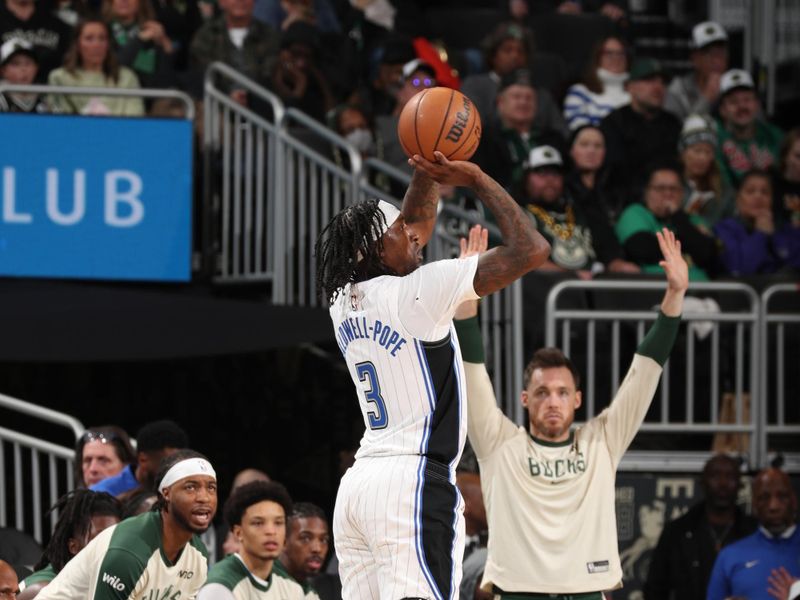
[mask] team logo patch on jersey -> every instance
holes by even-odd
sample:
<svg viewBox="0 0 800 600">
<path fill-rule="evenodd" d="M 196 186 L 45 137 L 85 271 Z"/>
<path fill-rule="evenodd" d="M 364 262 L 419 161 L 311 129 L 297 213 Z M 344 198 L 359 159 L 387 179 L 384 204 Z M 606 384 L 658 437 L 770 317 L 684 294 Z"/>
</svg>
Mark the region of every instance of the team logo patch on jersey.
<svg viewBox="0 0 800 600">
<path fill-rule="evenodd" d="M 602 561 L 596 561 L 587 563 L 587 569 L 588 573 L 592 574 L 599 573 L 608 572 L 609 568 L 609 560 L 604 560 Z"/>
</svg>

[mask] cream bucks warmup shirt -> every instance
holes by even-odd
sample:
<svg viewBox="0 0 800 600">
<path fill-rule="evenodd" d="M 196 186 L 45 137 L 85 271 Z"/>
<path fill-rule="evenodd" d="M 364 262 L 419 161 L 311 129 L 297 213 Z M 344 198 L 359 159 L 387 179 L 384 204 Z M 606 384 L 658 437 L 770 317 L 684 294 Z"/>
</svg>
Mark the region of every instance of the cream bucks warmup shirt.
<svg viewBox="0 0 800 600">
<path fill-rule="evenodd" d="M 195 598 L 207 575 L 207 552 L 199 537 L 195 536 L 185 545 L 174 565 L 168 562 L 161 549 L 161 514 L 155 510 L 129 519 L 103 531 L 72 559 L 37 597 L 41 600 L 189 600 Z"/>
<path fill-rule="evenodd" d="M 465 369 L 469 402 L 468 435 L 480 463 L 481 481 L 489 528 L 488 555 L 482 583 L 482 589 L 490 590 L 495 586 L 506 592 L 569 594 L 613 589 L 621 586 L 622 574 L 618 550 L 615 510 L 615 475 L 618 464 L 644 418 L 654 395 L 662 370 L 661 361 L 642 354 L 643 342 L 610 406 L 577 430 L 564 443 L 551 443 L 533 438 L 526 428 L 515 425 L 497 406 L 490 379 L 483 363 L 470 362 L 483 351 L 474 352 L 474 343 L 481 344 L 477 319 L 456 322 L 465 352 Z M 679 320 L 662 316 L 645 341 L 669 353 Z"/>
</svg>

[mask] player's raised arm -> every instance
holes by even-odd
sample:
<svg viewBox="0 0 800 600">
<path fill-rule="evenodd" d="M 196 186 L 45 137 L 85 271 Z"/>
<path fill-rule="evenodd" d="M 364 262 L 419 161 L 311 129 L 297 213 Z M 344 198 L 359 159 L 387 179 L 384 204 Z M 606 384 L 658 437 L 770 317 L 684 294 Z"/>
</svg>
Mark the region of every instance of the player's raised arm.
<svg viewBox="0 0 800 600">
<path fill-rule="evenodd" d="M 681 242 L 675 238 L 675 234 L 670 230 L 666 228 L 656 234 L 663 257 L 659 264 L 665 271 L 668 286 L 661 305 L 661 310 L 667 317 L 677 317 L 681 315 L 684 297 L 688 287 L 688 267 L 681 253 Z"/>
<path fill-rule="evenodd" d="M 409 186 L 404 197 L 401 211 L 407 225 L 413 228 L 419 237 L 420 246 L 426 245 L 432 235 L 435 225 L 438 204 L 440 197 L 439 187 L 438 183 L 423 171 L 415 169 Z"/>
<path fill-rule="evenodd" d="M 436 152 L 437 162 L 433 163 L 416 154 L 411 160 L 412 164 L 438 182 L 471 188 L 493 214 L 501 232 L 503 244 L 481 254 L 474 282 L 474 291 L 481 296 L 485 296 L 505 287 L 526 273 L 540 266 L 549 257 L 550 245 L 536 229 L 533 222 L 506 191 L 494 180 L 473 163 L 464 161 L 448 161 L 441 152 Z"/>
</svg>

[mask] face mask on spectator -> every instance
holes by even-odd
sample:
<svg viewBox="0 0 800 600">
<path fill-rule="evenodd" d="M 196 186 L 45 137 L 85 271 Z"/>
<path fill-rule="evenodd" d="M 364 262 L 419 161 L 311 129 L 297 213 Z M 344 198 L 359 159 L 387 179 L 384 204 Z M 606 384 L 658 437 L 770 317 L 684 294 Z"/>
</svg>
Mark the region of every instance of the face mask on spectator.
<svg viewBox="0 0 800 600">
<path fill-rule="evenodd" d="M 363 128 L 359 128 L 352 131 L 345 136 L 345 139 L 357 149 L 360 153 L 365 154 L 371 150 L 373 144 L 372 133 L 367 129 Z"/>
</svg>

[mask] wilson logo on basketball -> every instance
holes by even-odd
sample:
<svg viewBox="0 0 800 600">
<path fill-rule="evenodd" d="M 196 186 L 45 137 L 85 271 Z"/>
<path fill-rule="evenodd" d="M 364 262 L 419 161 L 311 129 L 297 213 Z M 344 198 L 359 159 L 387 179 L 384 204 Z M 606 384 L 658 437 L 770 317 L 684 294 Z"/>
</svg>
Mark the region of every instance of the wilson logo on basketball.
<svg viewBox="0 0 800 600">
<path fill-rule="evenodd" d="M 469 120 L 472 108 L 471 103 L 467 97 L 463 95 L 463 111 L 459 111 L 456 115 L 455 121 L 451 127 L 446 137 L 447 140 L 454 142 L 458 142 L 463 134 Z"/>
</svg>

